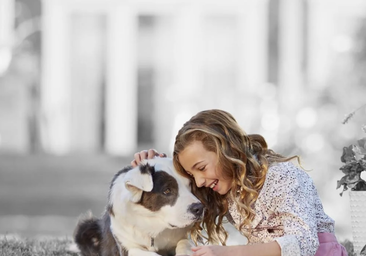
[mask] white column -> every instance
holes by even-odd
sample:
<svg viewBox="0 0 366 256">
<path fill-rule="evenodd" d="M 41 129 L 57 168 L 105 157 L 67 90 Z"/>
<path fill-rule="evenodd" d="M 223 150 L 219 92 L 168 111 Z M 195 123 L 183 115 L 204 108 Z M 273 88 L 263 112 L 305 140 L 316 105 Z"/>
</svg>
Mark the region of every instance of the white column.
<svg viewBox="0 0 366 256">
<path fill-rule="evenodd" d="M 309 29 L 308 44 L 309 53 L 308 64 L 309 85 L 315 88 L 320 88 L 325 86 L 329 77 L 329 70 L 331 58 L 330 59 L 331 50 L 330 45 L 331 47 L 330 40 L 334 33 L 334 27 L 333 22 L 335 5 L 334 1 L 322 0 L 323 1 L 315 0 L 310 0 L 308 4 L 309 6 L 309 19 L 308 25 Z"/>
<path fill-rule="evenodd" d="M 137 20 L 136 15 L 132 8 L 121 4 L 110 12 L 108 28 L 108 33 L 107 74 L 106 101 L 106 152 L 122 156 L 130 156 L 136 150 L 137 144 L 137 106 L 136 59 L 136 24 Z"/>
<path fill-rule="evenodd" d="M 0 0 L 0 76 L 6 71 L 9 65 L 11 60 L 13 39 L 13 35 L 15 16 L 15 0 Z"/>
<path fill-rule="evenodd" d="M 268 56 L 267 51 L 267 30 L 268 32 L 267 23 L 268 17 L 267 12 L 268 4 L 268 0 L 260 0 L 252 1 L 243 1 L 240 13 L 240 26 L 242 30 L 241 34 L 243 37 L 241 41 L 243 45 L 240 58 L 240 65 L 244 71 L 239 72 L 239 82 L 240 90 L 251 91 L 258 89 L 258 84 L 266 83 L 267 69 L 267 60 Z"/>
<path fill-rule="evenodd" d="M 296 106 L 300 103 L 299 99 L 303 86 L 303 79 L 304 79 L 302 66 L 303 56 L 303 47 L 304 43 L 303 30 L 303 9 L 302 0 L 280 0 L 280 18 L 279 22 L 280 30 L 279 44 L 280 48 L 279 79 L 280 93 L 285 99 L 281 99 L 281 102 L 285 102 L 292 101 L 291 106 Z"/>
<path fill-rule="evenodd" d="M 201 85 L 199 79 L 199 72 L 201 71 L 202 59 L 200 52 L 202 52 L 201 46 L 202 38 L 200 9 L 198 5 L 192 4 L 183 7 L 181 11 L 177 13 L 177 24 L 175 36 L 176 36 L 177 50 L 175 54 L 177 81 L 176 88 L 179 92 L 179 99 L 185 98 L 187 95 L 191 95 L 193 90 L 199 90 Z"/>
<path fill-rule="evenodd" d="M 50 153 L 61 154 L 68 153 L 70 145 L 70 112 L 69 87 L 68 56 L 69 51 L 68 44 L 68 22 L 66 12 L 63 7 L 58 1 L 44 0 L 43 5 L 42 32 L 42 71 L 41 92 L 42 116 L 41 132 L 43 148 Z"/>
</svg>

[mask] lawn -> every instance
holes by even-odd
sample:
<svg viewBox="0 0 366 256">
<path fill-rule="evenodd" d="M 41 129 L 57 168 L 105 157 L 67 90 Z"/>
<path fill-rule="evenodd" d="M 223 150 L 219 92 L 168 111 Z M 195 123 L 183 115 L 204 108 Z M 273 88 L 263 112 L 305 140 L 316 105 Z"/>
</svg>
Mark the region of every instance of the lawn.
<svg viewBox="0 0 366 256">
<path fill-rule="evenodd" d="M 78 254 L 74 252 L 69 251 L 67 248 L 71 245 L 72 241 L 68 239 L 49 239 L 45 240 L 33 239 L 25 239 L 11 238 L 3 237 L 0 241 L 0 256 L 77 256 Z"/>
<path fill-rule="evenodd" d="M 67 250 L 72 242 L 72 233 L 78 218 L 82 214 L 90 210 L 98 217 L 103 212 L 106 201 L 110 181 L 115 173 L 130 162 L 130 159 L 100 155 L 76 155 L 59 157 L 46 155 L 0 155 L 0 256 L 57 255 L 73 256 L 77 255 Z M 349 256 L 353 256 L 353 245 L 348 241 L 343 241 L 349 252 Z M 235 240 L 243 238 L 232 233 Z"/>
<path fill-rule="evenodd" d="M 80 254 L 70 251 L 69 249 L 72 244 L 72 240 L 67 238 L 59 238 L 37 239 L 26 239 L 12 238 L 2 237 L 0 240 L 0 256 L 77 256 Z M 349 256 L 356 256 L 353 251 L 353 245 L 348 240 L 342 243 L 346 248 Z"/>
</svg>

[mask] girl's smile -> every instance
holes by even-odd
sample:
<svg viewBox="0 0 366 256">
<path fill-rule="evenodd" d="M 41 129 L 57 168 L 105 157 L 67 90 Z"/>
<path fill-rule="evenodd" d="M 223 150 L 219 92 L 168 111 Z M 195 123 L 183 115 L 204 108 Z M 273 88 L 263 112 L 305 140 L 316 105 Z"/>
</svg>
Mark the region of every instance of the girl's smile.
<svg viewBox="0 0 366 256">
<path fill-rule="evenodd" d="M 224 195 L 229 191 L 231 187 L 231 183 L 228 179 L 224 179 L 222 175 L 222 171 L 218 163 L 218 158 L 216 153 L 205 149 L 201 141 L 195 141 L 190 144 L 178 155 L 179 161 L 182 166 L 188 174 L 194 177 L 197 187 L 208 187 L 212 189 L 220 194 Z"/>
</svg>

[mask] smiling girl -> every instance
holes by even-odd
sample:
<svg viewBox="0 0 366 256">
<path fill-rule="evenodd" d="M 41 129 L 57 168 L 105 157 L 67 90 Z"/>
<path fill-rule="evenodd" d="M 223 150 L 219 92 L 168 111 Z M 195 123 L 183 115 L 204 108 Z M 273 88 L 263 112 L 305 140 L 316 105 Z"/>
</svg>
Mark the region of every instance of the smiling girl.
<svg viewBox="0 0 366 256">
<path fill-rule="evenodd" d="M 293 256 L 297 255 L 306 256 L 336 256 L 347 255 L 346 249 L 338 243 L 334 233 L 334 221 L 324 213 L 322 204 L 312 180 L 306 172 L 292 163 L 291 160 L 300 159 L 296 156 L 285 157 L 268 148 L 265 139 L 260 135 L 248 135 L 239 126 L 233 116 L 225 111 L 215 109 L 199 112 L 183 125 L 176 137 L 173 155 L 174 165 L 178 172 L 192 180 L 192 191 L 201 200 L 205 207 L 205 213 L 202 222 L 194 227 L 191 234 L 194 242 L 207 240 L 209 245 L 198 246 L 193 248 L 193 256 L 209 256 L 218 255 Z M 249 240 L 247 245 L 224 246 L 227 238 L 227 233 L 223 227 L 224 216 Z M 143 158 L 151 158 L 159 154 L 154 150 L 138 152 L 132 164 L 136 166 Z M 206 238 L 202 233 L 202 229 L 208 234 Z"/>
</svg>

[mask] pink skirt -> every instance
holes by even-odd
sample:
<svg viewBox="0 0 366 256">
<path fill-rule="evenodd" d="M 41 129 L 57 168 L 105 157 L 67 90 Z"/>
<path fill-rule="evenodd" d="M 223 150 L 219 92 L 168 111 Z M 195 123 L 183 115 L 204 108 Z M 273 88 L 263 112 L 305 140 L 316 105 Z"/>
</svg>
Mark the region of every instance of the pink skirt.
<svg viewBox="0 0 366 256">
<path fill-rule="evenodd" d="M 348 256 L 348 254 L 345 248 L 339 243 L 338 242 L 334 234 L 330 233 L 318 233 L 319 242 L 319 246 L 317 251 L 315 255 L 313 256 Z"/>
</svg>

